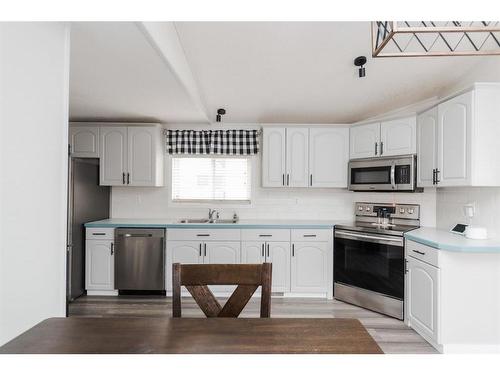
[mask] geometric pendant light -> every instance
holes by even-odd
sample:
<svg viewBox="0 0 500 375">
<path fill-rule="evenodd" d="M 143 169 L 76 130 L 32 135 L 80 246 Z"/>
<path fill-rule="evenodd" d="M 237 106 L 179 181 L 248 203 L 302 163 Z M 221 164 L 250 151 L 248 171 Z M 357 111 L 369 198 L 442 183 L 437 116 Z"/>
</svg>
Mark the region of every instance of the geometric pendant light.
<svg viewBox="0 0 500 375">
<path fill-rule="evenodd" d="M 447 56 L 500 55 L 500 21 L 374 21 L 372 25 L 372 57 L 405 57 L 428 56 Z"/>
</svg>

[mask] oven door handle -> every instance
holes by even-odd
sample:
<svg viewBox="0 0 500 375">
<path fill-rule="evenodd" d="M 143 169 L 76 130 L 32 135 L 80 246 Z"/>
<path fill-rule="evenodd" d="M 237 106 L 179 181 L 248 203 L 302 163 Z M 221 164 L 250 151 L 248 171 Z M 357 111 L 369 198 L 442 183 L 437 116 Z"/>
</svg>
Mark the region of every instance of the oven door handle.
<svg viewBox="0 0 500 375">
<path fill-rule="evenodd" d="M 390 174 L 391 182 L 392 189 L 394 190 L 396 189 L 395 176 L 395 169 L 396 165 L 394 161 L 391 165 L 391 170 Z"/>
<path fill-rule="evenodd" d="M 384 244 L 388 244 L 403 247 L 403 237 L 387 236 L 381 236 L 366 234 L 359 233 L 355 233 L 339 230 L 335 230 L 335 238 L 339 238 L 350 239 L 358 240 L 366 242 L 370 242 Z"/>
</svg>

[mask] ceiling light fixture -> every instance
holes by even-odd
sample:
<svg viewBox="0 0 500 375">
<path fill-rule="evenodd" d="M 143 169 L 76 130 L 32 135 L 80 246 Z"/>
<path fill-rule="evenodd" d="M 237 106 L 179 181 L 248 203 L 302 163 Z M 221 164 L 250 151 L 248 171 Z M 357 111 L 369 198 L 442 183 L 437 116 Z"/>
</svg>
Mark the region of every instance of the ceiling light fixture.
<svg viewBox="0 0 500 375">
<path fill-rule="evenodd" d="M 359 76 L 360 78 L 365 77 L 365 70 L 364 65 L 366 64 L 367 60 L 368 59 L 364 56 L 359 56 L 354 59 L 354 65 L 358 67 L 359 67 Z"/>
<path fill-rule="evenodd" d="M 221 108 L 217 110 L 216 121 L 217 122 L 221 122 L 222 120 L 222 116 L 226 114 L 226 110 L 222 108 Z"/>
<path fill-rule="evenodd" d="M 445 21 L 441 22 L 433 21 L 374 21 L 372 25 L 372 57 L 405 57 L 428 56 L 447 56 L 500 55 L 500 21 Z"/>
</svg>

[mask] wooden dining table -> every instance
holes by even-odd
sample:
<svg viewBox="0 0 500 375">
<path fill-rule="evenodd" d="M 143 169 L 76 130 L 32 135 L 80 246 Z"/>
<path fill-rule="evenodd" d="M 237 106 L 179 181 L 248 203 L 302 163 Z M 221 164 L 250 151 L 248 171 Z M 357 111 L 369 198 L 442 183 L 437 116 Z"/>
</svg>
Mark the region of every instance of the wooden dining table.
<svg viewBox="0 0 500 375">
<path fill-rule="evenodd" d="M 68 317 L 70 318 L 48 318 L 0 348 L 0 353 L 89 354 L 182 354 L 186 353 L 213 354 L 284 354 L 326 353 L 333 354 L 363 354 L 382 353 L 381 349 L 358 320 L 354 319 L 322 318 L 133 318 L 124 317 L 111 318 Z"/>
</svg>

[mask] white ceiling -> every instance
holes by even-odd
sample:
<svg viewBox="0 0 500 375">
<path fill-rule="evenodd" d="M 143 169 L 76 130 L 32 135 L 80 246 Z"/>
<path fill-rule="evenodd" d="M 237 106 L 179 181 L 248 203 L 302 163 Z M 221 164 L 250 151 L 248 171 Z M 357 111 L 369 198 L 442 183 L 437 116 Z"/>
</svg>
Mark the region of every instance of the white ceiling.
<svg viewBox="0 0 500 375">
<path fill-rule="evenodd" d="M 370 24 L 366 22 L 329 22 L 325 23 L 285 22 L 260 23 L 182 22 L 175 25 L 200 94 L 210 114 L 222 107 L 227 109 L 226 122 L 350 123 L 377 115 L 434 96 L 457 81 L 480 61 L 481 57 L 384 58 L 372 59 L 370 55 Z M 165 122 L 204 122 L 205 118 L 201 110 L 192 103 L 184 90 L 135 24 L 131 23 L 80 23 L 73 26 L 72 33 L 70 100 L 70 115 L 72 119 L 147 120 L 159 120 Z M 352 60 L 359 55 L 367 55 L 366 78 L 359 79 Z"/>
<path fill-rule="evenodd" d="M 99 23 L 73 23 L 71 30 L 70 87 L 70 120 L 112 120 L 182 122 L 195 122 L 206 121 L 204 115 L 191 100 L 175 77 L 135 23 L 103 22 Z"/>
</svg>

